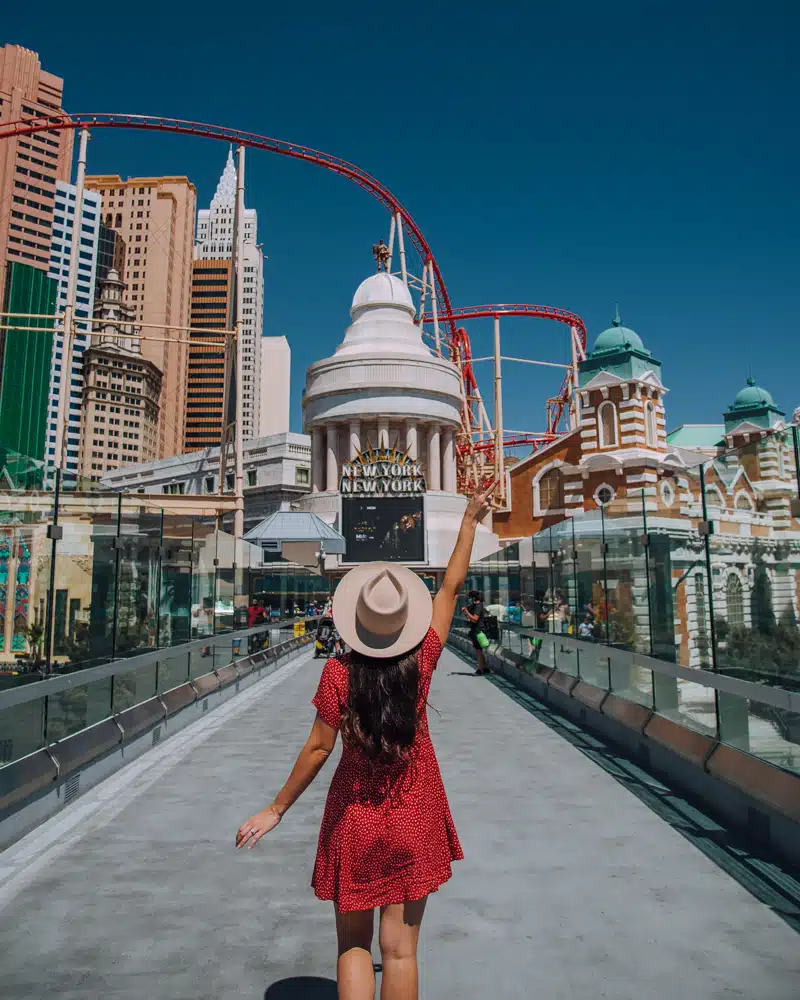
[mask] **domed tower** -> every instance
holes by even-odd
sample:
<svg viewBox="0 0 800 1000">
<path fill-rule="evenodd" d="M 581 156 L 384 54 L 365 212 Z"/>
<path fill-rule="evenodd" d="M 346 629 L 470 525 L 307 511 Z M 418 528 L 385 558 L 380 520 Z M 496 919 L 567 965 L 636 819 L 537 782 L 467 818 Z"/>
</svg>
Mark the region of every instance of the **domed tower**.
<svg viewBox="0 0 800 1000">
<path fill-rule="evenodd" d="M 466 500 L 456 492 L 456 444 L 463 404 L 458 370 L 450 360 L 435 356 L 423 342 L 420 328 L 414 321 L 416 309 L 405 283 L 384 271 L 363 280 L 353 298 L 350 313 L 352 321 L 334 354 L 308 366 L 303 404 L 305 432 L 310 434 L 312 446 L 312 491 L 301 504 L 332 524 L 339 524 L 349 544 L 345 563 L 389 558 L 436 567 L 451 549 Z M 407 543 L 413 534 L 417 541 L 403 548 L 401 534 L 407 529 Z M 415 535 L 409 524 L 420 528 Z"/>
<path fill-rule="evenodd" d="M 742 431 L 769 428 L 778 423 L 785 415 L 777 406 L 771 394 L 756 384 L 753 378 L 749 377 L 745 386 L 737 393 L 734 402 L 724 416 L 726 435 L 735 434 L 738 428 L 742 427 Z M 741 426 L 749 424 L 749 428 Z"/>
<path fill-rule="evenodd" d="M 461 395 L 458 371 L 450 361 L 434 356 L 423 342 L 420 329 L 414 322 L 415 308 L 406 285 L 396 277 L 382 271 L 364 280 L 355 293 L 350 312 L 353 321 L 334 355 L 308 367 L 303 405 L 305 430 L 312 438 L 312 491 L 334 493 L 339 490 L 342 463 L 352 461 L 366 448 L 395 449 L 424 464 L 427 490 L 456 492 L 455 438 L 461 422 Z"/>
<path fill-rule="evenodd" d="M 636 331 L 622 326 L 618 313 L 611 326 L 599 335 L 592 350 L 579 365 L 579 380 L 581 403 L 582 450 L 584 455 L 632 449 L 663 453 L 667 450 L 663 397 L 666 391 L 661 381 L 661 364 L 653 358 Z"/>
</svg>

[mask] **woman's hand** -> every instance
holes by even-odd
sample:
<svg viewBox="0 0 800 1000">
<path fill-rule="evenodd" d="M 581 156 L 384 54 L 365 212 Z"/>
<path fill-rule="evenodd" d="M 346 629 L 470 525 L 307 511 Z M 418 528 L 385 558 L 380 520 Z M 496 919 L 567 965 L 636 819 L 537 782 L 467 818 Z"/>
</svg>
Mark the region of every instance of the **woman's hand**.
<svg viewBox="0 0 800 1000">
<path fill-rule="evenodd" d="M 236 849 L 246 846 L 250 849 L 260 840 L 262 836 L 274 829 L 281 822 L 281 816 L 274 804 L 249 818 L 239 829 L 236 836 Z"/>
<path fill-rule="evenodd" d="M 472 521 L 477 524 L 481 522 L 486 515 L 491 510 L 491 505 L 488 501 L 497 486 L 497 480 L 493 480 L 486 490 L 475 493 L 469 501 L 464 514 L 464 521 Z"/>
</svg>

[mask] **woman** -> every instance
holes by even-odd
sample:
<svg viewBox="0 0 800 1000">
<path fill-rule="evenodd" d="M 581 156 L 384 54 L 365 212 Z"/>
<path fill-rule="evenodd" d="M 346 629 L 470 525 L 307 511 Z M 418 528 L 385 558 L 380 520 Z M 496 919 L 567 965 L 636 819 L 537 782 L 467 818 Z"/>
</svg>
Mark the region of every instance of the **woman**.
<svg viewBox="0 0 800 1000">
<path fill-rule="evenodd" d="M 333 750 L 338 732 L 342 733 L 343 753 L 330 787 L 321 829 L 312 885 L 318 898 L 334 902 L 338 943 L 337 976 L 340 1000 L 374 1000 L 375 982 L 371 952 L 375 908 L 380 908 L 379 942 L 382 959 L 381 1000 L 412 1000 L 418 996 L 417 943 L 427 896 L 451 877 L 451 862 L 463 858 L 428 730 L 426 703 L 432 675 L 450 629 L 458 594 L 465 580 L 477 526 L 488 511 L 493 486 L 469 500 L 439 594 L 434 601 L 422 580 L 406 567 L 374 562 L 353 568 L 340 582 L 333 600 L 333 620 L 352 653 L 326 662 L 313 703 L 318 710 L 310 735 L 288 779 L 272 804 L 246 821 L 237 832 L 235 846 L 251 848 L 280 822 L 284 814 L 314 779 Z"/>
<path fill-rule="evenodd" d="M 482 595 L 478 590 L 473 590 L 468 593 L 470 602 L 463 610 L 464 615 L 470 623 L 470 637 L 476 656 L 478 667 L 476 671 L 477 676 L 487 674 L 489 670 L 486 665 L 484 650 L 477 638 L 478 634 L 485 631 L 485 608 Z"/>
</svg>

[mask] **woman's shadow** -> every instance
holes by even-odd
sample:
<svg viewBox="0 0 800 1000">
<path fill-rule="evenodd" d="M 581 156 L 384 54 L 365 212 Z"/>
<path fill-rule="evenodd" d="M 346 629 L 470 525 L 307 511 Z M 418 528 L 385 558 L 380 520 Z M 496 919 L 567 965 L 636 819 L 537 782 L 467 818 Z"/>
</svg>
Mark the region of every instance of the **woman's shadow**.
<svg viewBox="0 0 800 1000">
<path fill-rule="evenodd" d="M 299 976 L 281 980 L 268 987 L 264 995 L 264 1000 L 337 1000 L 337 986 L 335 981 L 325 978 L 310 976 Z"/>
</svg>

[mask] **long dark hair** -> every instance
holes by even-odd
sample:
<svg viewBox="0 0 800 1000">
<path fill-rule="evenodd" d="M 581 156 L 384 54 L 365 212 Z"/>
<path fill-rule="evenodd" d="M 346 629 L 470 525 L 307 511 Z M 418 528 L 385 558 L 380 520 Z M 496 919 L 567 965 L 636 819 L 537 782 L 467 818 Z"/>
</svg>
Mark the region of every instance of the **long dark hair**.
<svg viewBox="0 0 800 1000">
<path fill-rule="evenodd" d="M 370 760 L 383 764 L 394 764 L 407 759 L 416 735 L 419 716 L 419 672 L 418 655 L 421 643 L 399 657 L 375 658 L 351 651 L 348 658 L 349 682 L 348 701 L 342 720 L 341 730 L 344 741 L 361 749 Z"/>
</svg>

